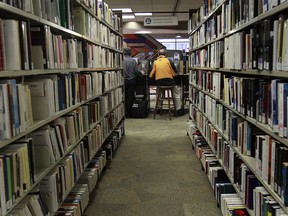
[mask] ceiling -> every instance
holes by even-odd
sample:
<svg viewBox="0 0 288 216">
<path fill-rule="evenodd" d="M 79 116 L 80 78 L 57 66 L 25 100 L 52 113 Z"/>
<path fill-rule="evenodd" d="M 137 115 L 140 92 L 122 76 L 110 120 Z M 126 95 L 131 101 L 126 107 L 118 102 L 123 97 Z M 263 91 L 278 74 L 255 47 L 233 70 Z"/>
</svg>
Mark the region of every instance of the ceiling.
<svg viewBox="0 0 288 216">
<path fill-rule="evenodd" d="M 105 0 L 111 9 L 120 8 L 131 8 L 133 13 L 123 13 L 123 15 L 131 15 L 136 12 L 151 12 L 154 14 L 151 16 L 177 16 L 178 20 L 178 26 L 170 26 L 152 27 L 146 28 L 143 23 L 144 17 L 142 16 L 134 16 L 137 18 L 127 20 L 123 18 L 123 34 L 133 34 L 138 31 L 150 31 L 150 35 L 156 38 L 175 38 L 176 35 L 179 34 L 183 37 L 187 38 L 188 27 L 187 22 L 189 18 L 189 9 L 196 9 L 200 7 L 204 0 Z"/>
</svg>

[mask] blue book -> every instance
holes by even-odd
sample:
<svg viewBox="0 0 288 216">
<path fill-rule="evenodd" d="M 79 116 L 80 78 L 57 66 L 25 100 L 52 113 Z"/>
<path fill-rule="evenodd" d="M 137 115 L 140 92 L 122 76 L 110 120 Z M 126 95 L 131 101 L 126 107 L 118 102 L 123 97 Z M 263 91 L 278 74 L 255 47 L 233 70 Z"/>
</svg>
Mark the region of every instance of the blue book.
<svg viewBox="0 0 288 216">
<path fill-rule="evenodd" d="M 248 122 L 247 124 L 247 147 L 246 145 L 247 151 L 247 156 L 251 156 L 251 126 Z M 244 144 L 245 146 L 245 143 Z"/>
<path fill-rule="evenodd" d="M 275 79 L 271 81 L 271 116 L 271 124 L 270 126 L 274 132 L 278 132 L 278 84 L 280 80 L 279 79 Z"/>
<path fill-rule="evenodd" d="M 237 121 L 238 123 L 237 118 L 235 115 L 232 119 L 232 134 L 231 132 L 232 136 L 232 141 L 233 145 L 237 145 L 237 126 L 238 128 Z"/>
<path fill-rule="evenodd" d="M 253 175 L 247 175 L 246 184 L 246 189 L 245 194 L 246 196 L 245 203 L 248 208 L 252 210 L 253 208 L 253 198 L 254 194 L 253 193 L 253 189 L 257 188 L 256 187 L 260 186 L 258 179 Z"/>
<path fill-rule="evenodd" d="M 287 105 L 288 89 L 288 83 L 286 83 L 284 84 L 283 95 L 284 108 L 283 112 L 284 116 L 283 121 L 283 125 L 284 129 L 283 133 L 284 137 L 287 137 Z"/>
</svg>

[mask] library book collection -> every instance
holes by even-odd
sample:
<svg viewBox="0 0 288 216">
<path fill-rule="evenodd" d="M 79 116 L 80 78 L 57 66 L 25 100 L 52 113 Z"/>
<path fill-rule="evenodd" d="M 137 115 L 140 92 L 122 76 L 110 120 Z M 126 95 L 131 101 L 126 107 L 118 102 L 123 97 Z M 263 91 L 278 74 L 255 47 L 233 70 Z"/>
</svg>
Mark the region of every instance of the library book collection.
<svg viewBox="0 0 288 216">
<path fill-rule="evenodd" d="M 94 189 L 106 165 L 112 161 L 114 152 L 118 147 L 124 134 L 124 113 L 122 51 L 121 19 L 109 7 L 104 1 L 51 0 L 26 0 L 20 1 L 0 0 L 0 215 L 69 215 L 78 216 L 82 215 L 89 201 L 89 195 Z"/>
<path fill-rule="evenodd" d="M 210 181 L 218 204 L 223 215 L 245 215 L 260 216 L 264 215 L 283 216 L 288 215 L 288 163 L 288 129 L 287 118 L 288 108 L 287 104 L 288 96 L 287 64 L 288 60 L 287 20 L 288 2 L 281 0 L 243 0 L 221 0 L 215 1 L 205 0 L 201 8 L 190 14 L 189 29 L 190 50 L 189 55 L 189 78 L 190 118 L 187 129 L 192 142 L 192 146 L 200 160 L 204 170 Z"/>
</svg>

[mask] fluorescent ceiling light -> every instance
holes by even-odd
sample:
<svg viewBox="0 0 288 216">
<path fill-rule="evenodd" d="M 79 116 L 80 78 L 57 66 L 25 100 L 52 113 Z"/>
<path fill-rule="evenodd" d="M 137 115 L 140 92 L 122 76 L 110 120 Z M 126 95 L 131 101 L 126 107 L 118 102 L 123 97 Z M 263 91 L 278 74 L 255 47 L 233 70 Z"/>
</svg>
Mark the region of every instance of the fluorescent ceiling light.
<svg viewBox="0 0 288 216">
<path fill-rule="evenodd" d="M 125 19 L 135 19 L 135 16 L 133 15 L 123 15 L 122 18 Z"/>
<path fill-rule="evenodd" d="M 176 35 L 176 38 L 182 38 L 182 36 L 180 35 Z"/>
<path fill-rule="evenodd" d="M 138 34 L 149 34 L 153 32 L 150 31 L 138 31 L 134 33 Z"/>
<path fill-rule="evenodd" d="M 131 8 L 114 8 L 111 10 L 116 11 L 116 10 L 119 11 L 120 10 L 124 13 L 129 13 L 130 12 L 131 13 L 132 12 Z"/>
<path fill-rule="evenodd" d="M 161 43 L 175 43 L 175 38 L 173 39 L 155 39 Z M 187 42 L 188 44 L 189 40 L 190 39 L 180 38 L 182 39 L 177 39 L 177 42 Z"/>
<path fill-rule="evenodd" d="M 136 17 L 137 16 L 152 16 L 152 13 L 134 13 Z"/>
</svg>

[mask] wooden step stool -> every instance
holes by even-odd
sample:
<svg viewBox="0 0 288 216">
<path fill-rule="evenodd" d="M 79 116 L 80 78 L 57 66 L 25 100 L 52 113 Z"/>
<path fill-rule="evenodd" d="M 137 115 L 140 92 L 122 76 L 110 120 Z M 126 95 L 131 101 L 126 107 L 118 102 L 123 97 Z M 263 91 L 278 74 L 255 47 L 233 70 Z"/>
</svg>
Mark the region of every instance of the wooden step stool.
<svg viewBox="0 0 288 216">
<path fill-rule="evenodd" d="M 171 111 L 173 108 L 176 118 L 177 116 L 177 112 L 175 104 L 175 100 L 172 92 L 173 86 L 159 86 L 157 87 L 156 98 L 156 104 L 155 106 L 153 119 L 155 119 L 155 117 L 157 113 L 158 110 L 160 110 L 160 115 L 162 115 L 163 107 L 165 110 L 167 106 L 169 114 L 170 121 L 171 119 Z"/>
</svg>

